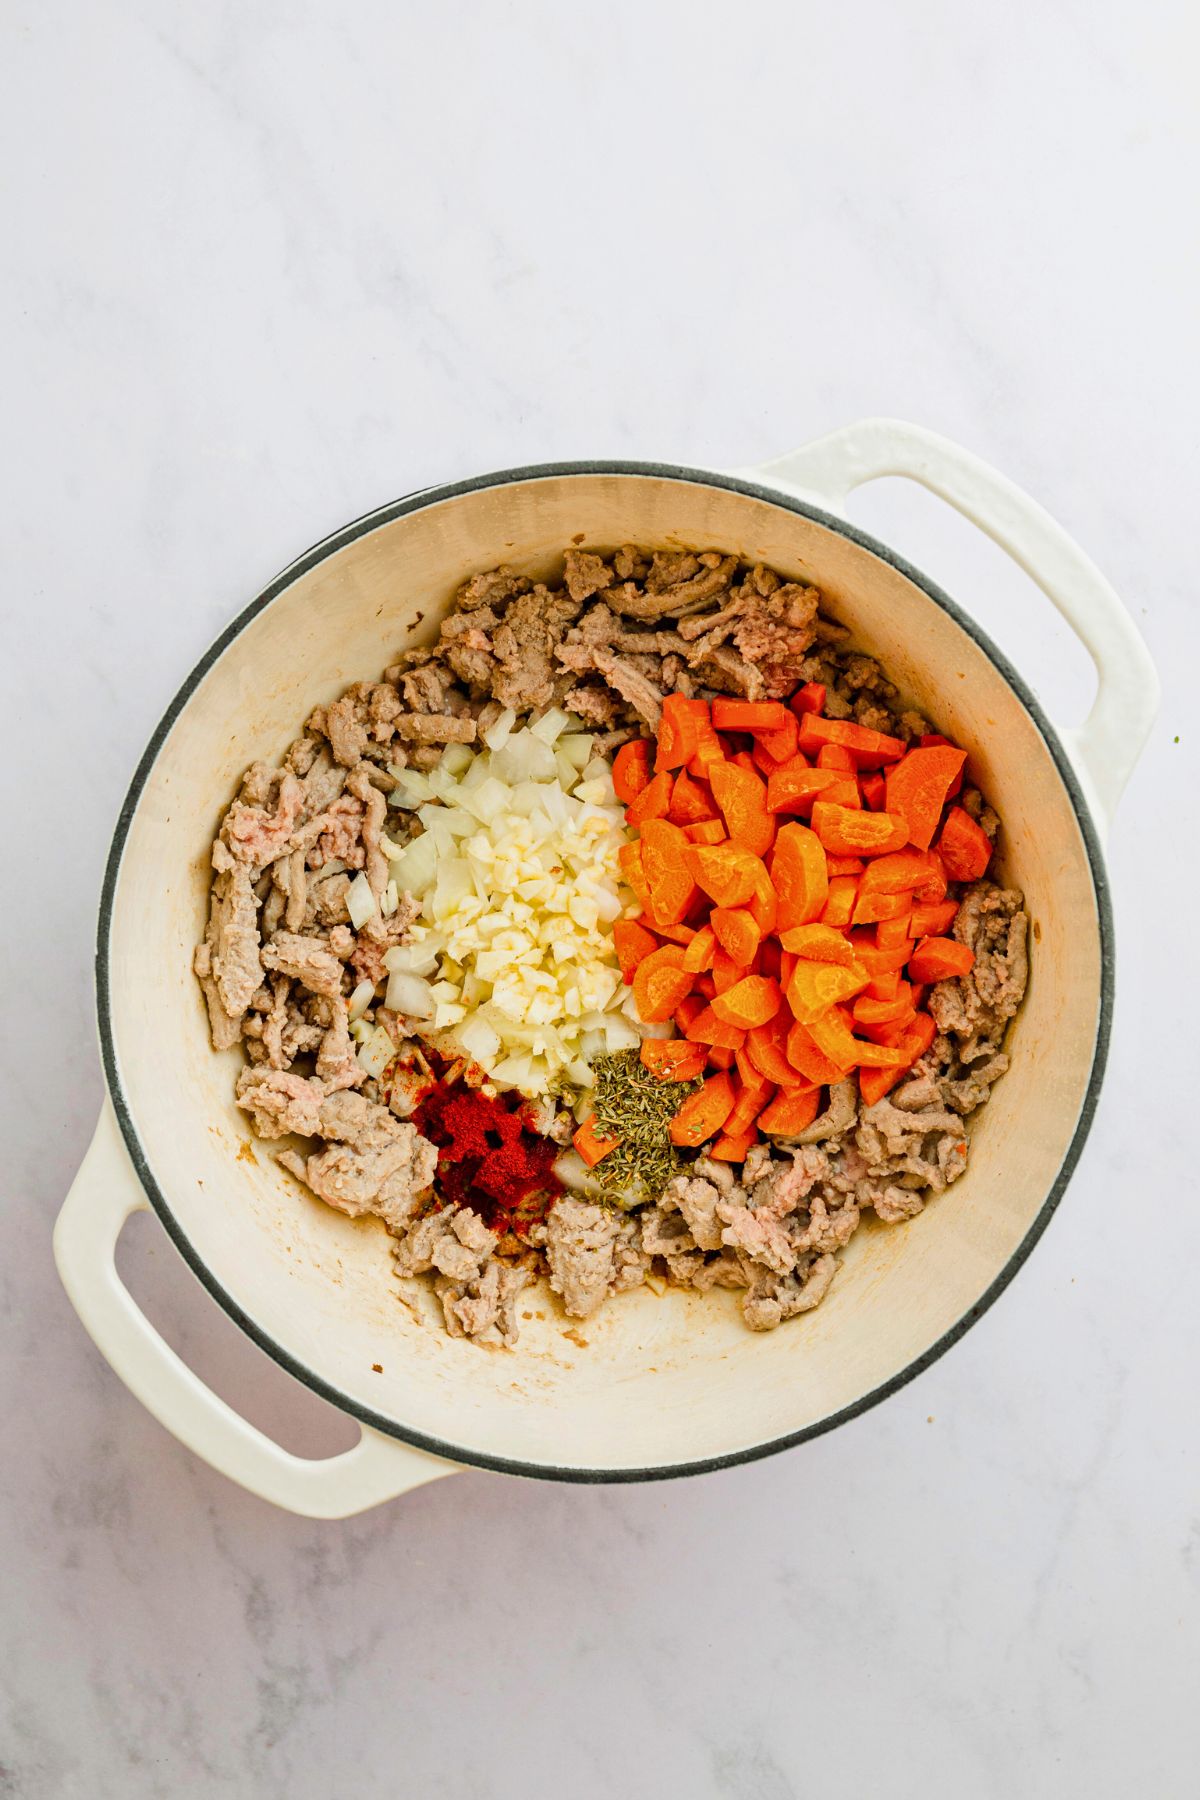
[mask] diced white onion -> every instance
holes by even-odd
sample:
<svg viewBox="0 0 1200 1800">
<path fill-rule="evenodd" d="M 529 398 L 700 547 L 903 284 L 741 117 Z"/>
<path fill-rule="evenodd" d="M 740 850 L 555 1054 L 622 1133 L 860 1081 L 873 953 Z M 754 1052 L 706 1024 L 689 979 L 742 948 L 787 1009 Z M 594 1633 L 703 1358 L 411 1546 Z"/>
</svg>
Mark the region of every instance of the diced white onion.
<svg viewBox="0 0 1200 1800">
<path fill-rule="evenodd" d="M 420 977 L 400 970 L 390 972 L 386 995 L 385 1004 L 389 1009 L 418 1020 L 432 1019 L 436 1010 L 436 1004 L 429 982 Z"/>
<path fill-rule="evenodd" d="M 469 768 L 473 760 L 473 753 L 467 745 L 451 743 L 445 746 L 439 766 L 457 778 Z"/>
<path fill-rule="evenodd" d="M 377 907 L 376 899 L 364 874 L 360 872 L 350 884 L 346 894 L 346 905 L 352 923 L 357 931 L 361 929 L 369 919 L 376 915 Z"/>
<path fill-rule="evenodd" d="M 500 750 L 506 742 L 516 722 L 516 712 L 506 707 L 483 735 L 483 741 L 492 752 Z"/>
<path fill-rule="evenodd" d="M 348 1006 L 348 1018 L 350 1022 L 354 1022 L 361 1017 L 371 1003 L 374 996 L 374 983 L 364 978 L 355 988 L 350 998 Z"/>
<path fill-rule="evenodd" d="M 367 1075 L 377 1079 L 384 1071 L 395 1055 L 396 1047 L 389 1033 L 381 1026 L 376 1026 L 362 1041 L 357 1052 L 357 1060 Z"/>
<path fill-rule="evenodd" d="M 548 746 L 553 745 L 570 723 L 568 714 L 559 708 L 552 707 L 528 728 L 532 736 Z"/>
</svg>

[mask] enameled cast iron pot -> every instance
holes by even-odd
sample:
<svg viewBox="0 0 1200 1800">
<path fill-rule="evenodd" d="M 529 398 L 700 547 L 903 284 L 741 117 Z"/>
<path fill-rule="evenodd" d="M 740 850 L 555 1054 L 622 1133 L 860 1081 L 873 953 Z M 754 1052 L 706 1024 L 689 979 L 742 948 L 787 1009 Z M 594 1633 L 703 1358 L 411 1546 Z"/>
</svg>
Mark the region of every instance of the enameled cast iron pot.
<svg viewBox="0 0 1200 1800">
<path fill-rule="evenodd" d="M 1152 724 L 1158 684 L 1145 648 L 1112 589 L 1059 527 L 1025 495 L 974 458 L 922 429 L 870 420 L 743 475 L 625 462 L 516 469 L 416 494 L 352 524 L 299 559 L 233 622 L 181 687 L 141 761 L 117 826 L 104 884 L 97 947 L 98 1016 L 108 1095 L 94 1141 L 58 1219 L 54 1245 L 63 1282 L 86 1327 L 115 1370 L 158 1419 L 216 1468 L 272 1502 L 315 1517 L 351 1514 L 464 1464 L 575 1481 L 636 1480 L 709 1470 L 787 1447 L 845 1420 L 896 1389 L 959 1338 L 1015 1275 L 1058 1203 L 1090 1127 L 1105 1059 L 1113 994 L 1112 927 L 1099 837 Z M 548 1295 L 513 1353 L 486 1353 L 418 1320 L 397 1300 L 384 1228 L 374 1218 L 353 1222 L 306 1195 L 265 1153 L 238 1159 L 249 1125 L 232 1100 L 239 1053 L 213 1054 L 190 957 L 206 917 L 210 841 L 243 769 L 254 759 L 277 760 L 310 708 L 381 669 L 405 643 L 427 641 L 462 578 L 504 560 L 537 575 L 580 533 L 586 545 L 649 544 L 719 548 L 811 580 L 917 706 L 964 747 L 1005 824 L 1004 877 L 1023 888 L 1033 921 L 1032 982 L 1013 1031 L 1013 1066 L 973 1124 L 969 1172 L 909 1225 L 861 1229 L 822 1308 L 766 1336 L 744 1329 L 734 1295 L 636 1292 L 607 1307 L 572 1339 Z M 1098 667 L 1099 695 L 1082 730 L 1056 733 L 1019 674 L 940 588 L 839 516 L 851 488 L 888 473 L 921 481 L 991 535 L 1033 576 L 1083 640 Z M 215 1397 L 162 1341 L 116 1276 L 113 1251 L 126 1218 L 150 1205 L 203 1283 L 247 1333 L 285 1368 L 362 1423 L 361 1441 L 346 1453 L 315 1463 L 288 1454 Z"/>
</svg>

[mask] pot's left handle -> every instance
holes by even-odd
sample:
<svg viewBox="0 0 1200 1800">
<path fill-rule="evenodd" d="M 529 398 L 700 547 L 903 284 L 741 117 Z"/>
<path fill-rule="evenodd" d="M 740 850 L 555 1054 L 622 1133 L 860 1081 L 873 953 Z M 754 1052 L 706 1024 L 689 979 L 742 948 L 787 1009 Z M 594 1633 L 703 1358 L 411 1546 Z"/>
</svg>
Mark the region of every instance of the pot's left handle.
<svg viewBox="0 0 1200 1800">
<path fill-rule="evenodd" d="M 127 1218 L 149 1205 L 124 1146 L 107 1096 L 93 1141 L 60 1212 L 54 1231 L 54 1256 L 65 1289 L 89 1335 L 125 1385 L 169 1431 L 215 1469 L 261 1498 L 302 1516 L 336 1519 L 357 1513 L 455 1470 L 456 1465 L 401 1443 L 365 1425 L 358 1445 L 331 1458 L 312 1460 L 292 1455 L 250 1424 L 203 1384 L 162 1338 L 136 1304 L 116 1271 L 114 1250 Z"/>
</svg>

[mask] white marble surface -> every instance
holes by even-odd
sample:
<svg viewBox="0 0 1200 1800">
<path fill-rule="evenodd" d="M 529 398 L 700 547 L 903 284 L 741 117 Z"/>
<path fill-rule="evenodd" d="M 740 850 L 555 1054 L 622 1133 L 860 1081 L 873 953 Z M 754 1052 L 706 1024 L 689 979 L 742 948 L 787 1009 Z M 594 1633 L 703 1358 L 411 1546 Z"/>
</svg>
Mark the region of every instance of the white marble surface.
<svg viewBox="0 0 1200 1800">
<path fill-rule="evenodd" d="M 1197 173 L 1190 5 L 739 4 L 280 5 L 10 0 L 0 20 L 4 483 L 5 732 L 38 763 L 9 787 L 5 899 L 3 1394 L 0 1793 L 28 1800 L 210 1796 L 623 1796 L 836 1797 L 1189 1796 L 1197 1791 L 1200 1532 L 1196 1171 L 1182 1124 L 1194 1110 L 1195 711 Z M 520 461 L 598 453 L 742 465 L 871 411 L 911 417 L 961 439 L 1029 487 L 1074 530 L 1128 599 L 1164 672 L 1164 714 L 1110 842 L 1121 953 L 1119 1018 L 1103 1109 L 1066 1202 L 1016 1285 L 952 1354 L 887 1404 L 833 1435 L 757 1467 L 646 1489 L 581 1490 L 466 1474 L 347 1524 L 303 1524 L 234 1490 L 166 1436 L 99 1361 L 54 1279 L 48 1233 L 100 1105 L 89 977 L 93 898 L 117 803 L 164 701 L 218 628 L 281 564 L 337 524 L 415 486 Z M 1065 719 L 1087 698 L 1086 660 L 1021 577 L 929 498 L 887 483 L 853 509 L 975 609 Z M 200 1294 L 153 1222 L 141 1221 L 122 1250 L 133 1288 L 204 1375 L 293 1448 L 347 1442 L 346 1425 L 258 1356 Z"/>
</svg>

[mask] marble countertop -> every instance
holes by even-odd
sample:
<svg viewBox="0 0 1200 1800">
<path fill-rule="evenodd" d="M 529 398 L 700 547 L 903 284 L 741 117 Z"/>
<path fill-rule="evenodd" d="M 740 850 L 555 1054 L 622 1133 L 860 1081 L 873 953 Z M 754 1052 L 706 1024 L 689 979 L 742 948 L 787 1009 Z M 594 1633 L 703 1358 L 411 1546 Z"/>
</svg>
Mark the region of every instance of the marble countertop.
<svg viewBox="0 0 1200 1800">
<path fill-rule="evenodd" d="M 1175 926 L 1197 892 L 1194 566 L 1198 141 L 1187 6 L 1032 7 L 744 5 L 713 14 L 682 5 L 287 6 L 48 2 L 6 9 L 0 75 L 8 200 L 0 257 L 6 369 L 5 718 L 17 855 L 5 858 L 3 1393 L 0 1792 L 23 1800 L 541 1795 L 1007 1800 L 1014 1794 L 1182 1800 L 1196 1791 L 1200 1572 L 1196 1174 L 1182 1127 L 1192 1108 L 1195 939 Z M 220 627 L 282 564 L 338 524 L 414 487 L 524 460 L 625 455 L 738 467 L 870 412 L 916 419 L 998 463 L 1069 525 L 1126 598 L 1163 671 L 1164 711 L 1109 844 L 1121 956 L 1118 1016 L 1103 1107 L 1066 1200 L 1020 1279 L 955 1350 L 898 1395 L 838 1432 L 759 1465 L 663 1486 L 582 1490 L 469 1473 L 342 1524 L 304 1523 L 237 1491 L 173 1441 L 127 1393 L 87 1341 L 54 1276 L 49 1231 L 101 1104 L 90 980 L 93 905 L 106 843 L 132 767 L 169 694 Z M 880 483 L 852 511 L 973 609 L 1066 723 L 1087 706 L 1088 660 L 1042 598 L 978 535 L 921 491 Z M 121 1266 L 136 1295 L 207 1381 L 293 1449 L 348 1443 L 348 1424 L 263 1359 L 200 1292 L 153 1221 L 127 1231 Z"/>
</svg>

